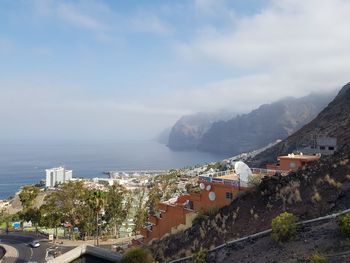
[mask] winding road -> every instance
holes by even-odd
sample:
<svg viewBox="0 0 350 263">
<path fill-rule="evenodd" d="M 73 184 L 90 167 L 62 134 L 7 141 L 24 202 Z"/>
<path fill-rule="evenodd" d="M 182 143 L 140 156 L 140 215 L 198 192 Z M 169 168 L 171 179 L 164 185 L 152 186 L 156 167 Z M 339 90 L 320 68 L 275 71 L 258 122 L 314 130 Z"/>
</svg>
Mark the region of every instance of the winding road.
<svg viewBox="0 0 350 263">
<path fill-rule="evenodd" d="M 46 249 L 53 245 L 46 240 L 40 241 L 41 246 L 37 248 L 33 248 L 28 244 L 32 241 L 36 239 L 41 240 L 40 235 L 38 238 L 35 234 L 29 233 L 21 233 L 15 232 L 17 233 L 0 234 L 0 244 L 6 244 L 11 246 L 18 250 L 18 259 L 16 263 L 32 262 L 43 263 L 47 261 L 45 261 Z"/>
</svg>

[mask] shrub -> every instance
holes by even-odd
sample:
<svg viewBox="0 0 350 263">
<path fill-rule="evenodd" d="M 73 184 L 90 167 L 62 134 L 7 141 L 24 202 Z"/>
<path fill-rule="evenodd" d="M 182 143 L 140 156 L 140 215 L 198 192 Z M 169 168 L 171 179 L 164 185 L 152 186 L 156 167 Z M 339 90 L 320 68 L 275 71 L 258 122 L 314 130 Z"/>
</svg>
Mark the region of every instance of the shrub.
<svg viewBox="0 0 350 263">
<path fill-rule="evenodd" d="M 317 190 L 311 198 L 312 202 L 316 203 L 321 201 L 321 197 L 318 191 Z"/>
<path fill-rule="evenodd" d="M 207 219 L 209 217 L 205 214 L 204 210 L 200 210 L 195 217 L 192 222 L 192 225 L 196 225 L 200 223 L 203 220 Z"/>
<path fill-rule="evenodd" d="M 310 260 L 310 262 L 313 263 L 326 263 L 326 259 L 320 252 L 316 251 L 311 255 Z"/>
<path fill-rule="evenodd" d="M 205 263 L 207 262 L 208 252 L 206 249 L 202 249 L 200 250 L 196 253 L 193 255 L 193 259 L 194 263 Z"/>
<path fill-rule="evenodd" d="M 210 206 L 212 207 L 209 207 L 205 214 L 208 216 L 212 216 L 217 214 L 219 210 L 218 207 L 214 206 Z"/>
<path fill-rule="evenodd" d="M 123 255 L 123 256 L 120 262 L 121 263 L 137 263 L 141 262 L 146 263 L 150 263 L 154 262 L 154 260 L 150 251 L 141 247 L 135 247 L 130 249 Z"/>
<path fill-rule="evenodd" d="M 272 220 L 272 239 L 278 242 L 282 242 L 287 241 L 293 238 L 296 234 L 296 218 L 292 213 L 284 212 Z"/>
<path fill-rule="evenodd" d="M 338 222 L 338 224 L 340 228 L 341 233 L 347 237 L 350 237 L 350 212 L 339 217 Z"/>
</svg>

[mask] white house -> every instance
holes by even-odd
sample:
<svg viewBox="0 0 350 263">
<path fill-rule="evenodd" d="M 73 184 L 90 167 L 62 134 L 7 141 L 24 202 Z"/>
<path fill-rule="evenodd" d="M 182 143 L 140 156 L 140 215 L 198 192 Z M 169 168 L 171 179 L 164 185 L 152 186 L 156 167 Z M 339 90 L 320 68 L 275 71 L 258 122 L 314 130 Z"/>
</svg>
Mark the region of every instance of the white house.
<svg viewBox="0 0 350 263">
<path fill-rule="evenodd" d="M 64 183 L 71 180 L 72 178 L 72 170 L 67 170 L 63 167 L 55 167 L 57 168 L 46 169 L 46 187 L 47 187 L 51 188 L 56 186 L 57 184 Z"/>
</svg>

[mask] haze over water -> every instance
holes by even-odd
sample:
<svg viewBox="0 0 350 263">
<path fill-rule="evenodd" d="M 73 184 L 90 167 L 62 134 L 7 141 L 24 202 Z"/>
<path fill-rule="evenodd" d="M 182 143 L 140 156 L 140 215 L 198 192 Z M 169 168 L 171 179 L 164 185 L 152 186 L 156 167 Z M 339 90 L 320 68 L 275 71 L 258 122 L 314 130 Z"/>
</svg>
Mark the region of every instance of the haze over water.
<svg viewBox="0 0 350 263">
<path fill-rule="evenodd" d="M 63 165 L 68 169 L 73 169 L 73 177 L 107 177 L 102 172 L 113 170 L 152 170 L 178 168 L 195 165 L 222 159 L 225 157 L 207 153 L 197 152 L 178 152 L 169 150 L 166 146 L 153 141 L 128 141 L 126 142 L 117 142 L 109 143 L 105 142 L 97 143 L 35 143 L 31 142 L 11 144 L 12 143 L 0 143 L 0 199 L 6 198 L 15 194 L 21 186 L 28 184 L 34 184 L 45 178 L 45 169 L 58 166 Z"/>
</svg>

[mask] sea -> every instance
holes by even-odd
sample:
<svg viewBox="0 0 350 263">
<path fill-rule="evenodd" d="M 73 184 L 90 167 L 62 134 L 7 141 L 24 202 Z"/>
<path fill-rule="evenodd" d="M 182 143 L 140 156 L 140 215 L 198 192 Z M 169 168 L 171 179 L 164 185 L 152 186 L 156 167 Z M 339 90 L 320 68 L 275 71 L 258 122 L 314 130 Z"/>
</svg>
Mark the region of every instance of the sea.
<svg viewBox="0 0 350 263">
<path fill-rule="evenodd" d="M 214 161 L 223 160 L 225 156 L 195 151 L 172 151 L 165 145 L 152 140 L 144 141 L 136 140 L 134 141 L 112 142 L 56 142 L 58 143 L 38 142 L 0 143 L 0 199 L 6 199 L 15 194 L 23 185 L 39 183 L 41 179 L 45 179 L 45 169 L 60 166 L 64 166 L 68 169 L 73 170 L 73 177 L 83 177 L 87 178 L 102 177 L 108 177 L 103 172 L 116 170 L 120 171 L 131 170 L 162 170 L 192 166 L 199 164 L 203 164 Z"/>
</svg>

